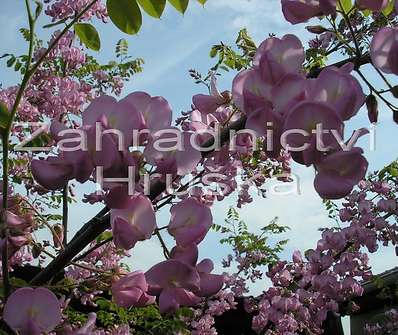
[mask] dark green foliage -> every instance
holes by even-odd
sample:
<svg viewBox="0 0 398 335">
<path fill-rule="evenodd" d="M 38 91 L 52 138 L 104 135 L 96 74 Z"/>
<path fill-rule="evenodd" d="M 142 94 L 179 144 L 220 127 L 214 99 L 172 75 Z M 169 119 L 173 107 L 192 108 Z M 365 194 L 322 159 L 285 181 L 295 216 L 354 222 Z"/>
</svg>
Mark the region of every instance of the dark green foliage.
<svg viewBox="0 0 398 335">
<path fill-rule="evenodd" d="M 219 44 L 213 46 L 210 52 L 210 58 L 218 58 L 217 63 L 212 67 L 211 71 L 216 71 L 220 69 L 225 71 L 234 70 L 240 71 L 249 67 L 255 54 L 257 47 L 253 40 L 249 35 L 246 29 L 242 29 L 238 34 L 236 41 L 236 47 L 226 45 L 222 42 Z"/>
<path fill-rule="evenodd" d="M 251 263 L 251 269 L 246 270 L 248 272 L 260 266 L 273 265 L 279 260 L 279 254 L 284 250 L 284 246 L 287 244 L 288 240 L 282 240 L 272 243 L 269 238 L 273 235 L 277 235 L 286 232 L 290 228 L 278 225 L 278 218 L 276 218 L 267 225 L 262 228 L 260 233 L 254 233 L 250 231 L 248 226 L 245 222 L 241 220 L 238 212 L 235 208 L 230 208 L 225 221 L 225 225 L 214 225 L 212 229 L 227 236 L 221 239 L 220 243 L 229 245 L 233 248 L 235 253 L 244 256 L 259 252 L 265 256 L 260 261 Z"/>
</svg>

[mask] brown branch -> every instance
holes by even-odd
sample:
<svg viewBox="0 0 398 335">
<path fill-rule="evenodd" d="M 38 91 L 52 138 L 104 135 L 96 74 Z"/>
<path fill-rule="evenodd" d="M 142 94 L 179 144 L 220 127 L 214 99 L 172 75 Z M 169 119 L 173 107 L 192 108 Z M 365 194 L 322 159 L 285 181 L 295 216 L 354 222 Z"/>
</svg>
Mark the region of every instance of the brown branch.
<svg viewBox="0 0 398 335">
<path fill-rule="evenodd" d="M 65 246 L 67 245 L 68 241 L 68 192 L 69 188 L 68 183 L 64 188 L 62 194 L 62 204 L 63 208 L 62 215 L 63 238 L 62 244 Z"/>
<path fill-rule="evenodd" d="M 365 54 L 359 58 L 355 57 L 349 58 L 338 62 L 331 65 L 329 66 L 334 66 L 340 68 L 345 65 L 349 63 L 353 63 L 354 65 L 354 69 L 357 69 L 364 65 L 369 64 L 371 63 L 371 59 L 369 54 Z M 315 68 L 311 70 L 307 76 L 309 78 L 315 78 L 321 73 L 324 68 Z"/>
</svg>

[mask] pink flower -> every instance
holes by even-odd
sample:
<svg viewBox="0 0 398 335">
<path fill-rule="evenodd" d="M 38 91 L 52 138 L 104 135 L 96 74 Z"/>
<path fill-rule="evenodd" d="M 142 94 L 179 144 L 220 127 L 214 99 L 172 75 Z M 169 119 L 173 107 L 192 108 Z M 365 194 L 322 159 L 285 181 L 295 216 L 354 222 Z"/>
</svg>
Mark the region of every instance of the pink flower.
<svg viewBox="0 0 398 335">
<path fill-rule="evenodd" d="M 327 15 L 332 14 L 336 12 L 336 0 L 282 0 L 282 10 L 286 20 L 293 24 L 305 22 L 314 17 L 323 15 Z"/>
<path fill-rule="evenodd" d="M 161 313 L 173 313 L 181 306 L 194 306 L 200 302 L 200 299 L 192 291 L 198 291 L 200 287 L 200 277 L 197 271 L 191 266 L 178 260 L 170 259 L 154 266 L 147 271 L 145 275 L 150 288 L 148 292 L 155 294 L 159 294 L 159 308 Z"/>
<path fill-rule="evenodd" d="M 233 82 L 233 87 L 232 91 L 233 99 L 238 108 L 249 115 L 253 111 L 257 110 L 262 103 L 271 101 L 273 94 L 271 94 L 272 87 L 287 74 L 297 74 L 301 71 L 302 65 L 305 59 L 304 49 L 299 39 L 293 35 L 285 35 L 282 39 L 276 38 L 267 38 L 259 47 L 253 61 L 254 68 L 243 71 L 237 75 Z"/>
<path fill-rule="evenodd" d="M 151 296 L 146 293 L 148 290 L 148 285 L 144 273 L 140 271 L 135 271 L 123 277 L 112 285 L 112 295 L 115 302 L 118 305 L 125 308 L 136 307 L 141 307 L 149 305 L 155 303 L 155 297 Z"/>
<path fill-rule="evenodd" d="M 197 244 L 203 240 L 213 223 L 212 215 L 209 207 L 201 203 L 194 198 L 188 198 L 173 206 L 170 210 L 171 214 L 171 220 L 167 231 L 176 239 L 177 245 L 184 247 L 194 243 Z"/>
<path fill-rule="evenodd" d="M 197 144 L 196 146 L 192 145 L 193 140 L 191 141 L 193 134 L 192 132 L 183 132 L 177 128 L 170 128 L 155 132 L 150 138 L 144 152 L 147 162 L 157 167 L 157 172 L 175 174 L 183 176 L 192 172 L 195 171 L 198 164 L 202 160 L 202 155 Z"/>
<path fill-rule="evenodd" d="M 200 278 L 200 289 L 196 294 L 201 297 L 210 297 L 214 295 L 219 292 L 222 288 L 224 284 L 224 276 L 221 275 L 211 274 L 214 268 L 213 262 L 209 259 L 203 259 L 200 263 L 196 265 L 196 270 L 198 271 Z"/>
<path fill-rule="evenodd" d="M 331 133 L 323 134 L 321 142 L 313 132 L 316 128 L 320 124 L 324 130 L 335 131 L 342 137 L 344 124 L 333 108 L 329 105 L 325 103 L 306 101 L 296 105 L 287 117 L 284 124 L 285 137 L 288 150 L 292 151 L 292 156 L 295 161 L 306 165 L 310 165 L 320 159 L 322 153 L 317 144 L 323 144 L 324 150 L 328 151 L 332 145 L 336 145 L 336 141 Z"/>
<path fill-rule="evenodd" d="M 363 151 L 359 148 L 354 148 L 349 151 L 339 151 L 326 156 L 320 163 L 316 164 L 317 172 L 314 182 L 315 188 L 321 197 L 329 199 L 337 199 L 342 198 L 350 193 L 355 185 L 364 178 L 367 170 L 368 164 L 367 160 L 362 155 Z"/>
<path fill-rule="evenodd" d="M 73 170 L 72 166 L 68 164 L 65 161 L 58 157 L 49 157 L 44 160 L 32 160 L 31 165 L 32 172 L 33 176 L 37 183 L 49 190 L 58 190 L 63 188 L 67 184 L 69 180 L 73 179 Z"/>
<path fill-rule="evenodd" d="M 262 42 L 258 48 L 253 61 L 253 66 L 259 66 L 262 72 L 263 76 L 269 75 L 273 78 L 272 82 L 275 83 L 285 74 L 290 73 L 298 73 L 301 69 L 305 58 L 304 49 L 300 40 L 295 35 L 287 34 L 280 39 L 275 37 L 269 38 Z"/>
<path fill-rule="evenodd" d="M 396 211 L 397 207 L 397 204 L 395 200 L 393 199 L 381 199 L 377 204 L 378 209 L 381 211 L 388 212 L 392 213 Z"/>
<path fill-rule="evenodd" d="M 258 67 L 255 67 L 241 72 L 234 78 L 232 91 L 233 97 L 234 102 L 239 109 L 249 115 L 252 111 L 256 111 L 258 106 L 262 104 L 267 103 L 271 100 L 271 93 L 272 85 L 266 81 L 266 78 L 263 78 L 261 72 Z"/>
<path fill-rule="evenodd" d="M 211 81 L 211 95 L 198 94 L 193 97 L 193 103 L 196 108 L 200 113 L 204 114 L 208 114 L 216 112 L 218 108 L 227 103 L 228 101 L 227 96 L 226 98 L 226 93 L 222 94 L 219 92 L 216 86 L 216 78 L 213 74 Z"/>
<path fill-rule="evenodd" d="M 356 0 L 356 5 L 361 9 L 368 9 L 374 11 L 380 11 L 382 10 L 388 5 L 389 1 L 387 0 Z"/>
<path fill-rule="evenodd" d="M 60 147 L 59 159 L 71 166 L 72 170 L 73 178 L 82 183 L 86 182 L 89 178 L 94 168 L 93 161 L 89 153 L 85 147 L 86 142 L 83 134 L 87 133 L 85 129 L 81 129 L 74 130 L 67 128 L 64 124 L 57 121 L 53 121 L 50 128 L 51 135 L 57 143 L 63 140 L 62 147 L 62 151 Z M 82 149 L 76 148 L 82 146 Z M 103 142 L 107 143 L 104 139 Z"/>
<path fill-rule="evenodd" d="M 224 284 L 224 276 L 222 275 L 211 274 L 214 268 L 213 262 L 209 259 L 203 259 L 200 263 L 196 265 L 198 257 L 198 248 L 196 244 L 192 244 L 184 248 L 179 246 L 174 247 L 171 253 L 172 258 L 178 260 L 187 264 L 195 268 L 200 276 L 200 285 L 199 289 L 195 294 L 201 297 L 209 297 L 214 295 L 219 292 L 222 288 Z"/>
<path fill-rule="evenodd" d="M 4 313 L 3 317 L 6 323 L 15 331 L 19 331 L 23 335 L 38 335 L 52 331 L 62 320 L 60 305 L 58 299 L 52 292 L 45 288 L 41 287 L 35 289 L 26 287 L 17 290 L 10 296 L 4 308 Z"/>
<path fill-rule="evenodd" d="M 316 80 L 309 85 L 308 99 L 328 103 L 333 106 L 342 120 L 344 121 L 348 120 L 357 114 L 357 113 L 366 100 L 360 84 L 357 79 L 350 74 L 351 66 L 347 66 L 341 69 L 334 67 L 329 67 L 322 71 Z"/>
<path fill-rule="evenodd" d="M 145 195 L 138 195 L 129 197 L 124 205 L 125 207 L 121 209 L 111 209 L 111 220 L 113 236 L 113 240 L 116 246 L 127 250 L 133 248 L 138 241 L 142 241 L 151 238 L 153 232 L 156 227 L 156 222 L 155 213 L 151 202 Z"/>
<path fill-rule="evenodd" d="M 123 143 L 126 148 L 131 144 L 133 137 L 133 129 L 142 129 L 143 125 L 143 118 L 140 112 L 133 106 L 125 100 L 118 101 L 112 97 L 104 95 L 92 101 L 91 103 L 83 113 L 83 126 L 95 127 L 96 123 L 99 122 L 107 129 L 119 130 L 123 136 Z"/>
<path fill-rule="evenodd" d="M 152 97 L 146 93 L 142 92 L 135 92 L 125 97 L 122 101 L 132 106 L 141 114 L 143 122 L 143 128 L 148 129 L 154 131 L 170 127 L 172 120 L 172 110 L 168 102 L 162 97 Z"/>
<path fill-rule="evenodd" d="M 58 157 L 48 157 L 44 160 L 32 160 L 31 166 L 33 176 L 38 183 L 49 190 L 58 190 L 64 187 L 69 180 L 75 179 L 82 183 L 86 182 L 89 178 L 94 168 L 94 166 L 88 152 L 80 149 L 75 149 L 80 143 L 82 139 L 80 137 L 77 133 L 66 133 L 67 129 L 65 125 L 57 121 L 54 121 L 51 126 L 50 130 L 53 137 L 57 142 L 64 140 L 63 147 L 64 150 L 60 150 Z M 61 132 L 65 132 L 65 136 L 60 136 Z"/>
<path fill-rule="evenodd" d="M 289 73 L 282 78 L 272 89 L 271 93 L 272 97 L 272 102 L 274 109 L 275 113 L 282 116 L 286 116 L 295 105 L 304 100 L 307 96 L 306 87 L 307 89 L 308 81 L 303 75 L 294 73 Z"/>
<path fill-rule="evenodd" d="M 397 60 L 398 54 L 398 30 L 394 28 L 386 27 L 380 29 L 374 36 L 371 44 L 370 51 L 372 62 L 375 66 L 385 73 L 389 73 L 398 74 L 398 64 Z"/>
</svg>

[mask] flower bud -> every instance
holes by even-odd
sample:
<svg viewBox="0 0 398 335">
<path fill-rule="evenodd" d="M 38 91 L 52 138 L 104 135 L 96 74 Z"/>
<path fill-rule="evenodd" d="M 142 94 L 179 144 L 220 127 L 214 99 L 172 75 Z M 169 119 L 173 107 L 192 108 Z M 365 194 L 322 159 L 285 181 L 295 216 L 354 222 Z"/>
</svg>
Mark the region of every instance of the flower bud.
<svg viewBox="0 0 398 335">
<path fill-rule="evenodd" d="M 64 234 L 63 227 L 60 225 L 57 224 L 53 226 L 54 233 L 53 234 L 53 242 L 55 247 L 57 248 L 61 247 L 61 245 L 63 240 Z M 55 235 L 56 233 L 56 237 Z"/>
<path fill-rule="evenodd" d="M 317 34 L 321 34 L 328 31 L 327 29 L 322 26 L 318 25 L 314 26 L 306 26 L 307 31 L 309 31 L 311 33 Z"/>
<path fill-rule="evenodd" d="M 34 259 L 36 259 L 40 256 L 42 251 L 42 247 L 41 244 L 35 244 L 34 246 L 33 244 L 32 251 L 32 255 Z"/>
<path fill-rule="evenodd" d="M 221 94 L 227 104 L 229 102 L 232 100 L 232 93 L 229 91 L 225 91 L 221 93 Z"/>
<path fill-rule="evenodd" d="M 371 94 L 367 97 L 366 102 L 366 104 L 368 112 L 368 117 L 370 122 L 373 123 L 377 123 L 378 119 L 378 102 L 376 98 L 373 94 Z"/>
</svg>

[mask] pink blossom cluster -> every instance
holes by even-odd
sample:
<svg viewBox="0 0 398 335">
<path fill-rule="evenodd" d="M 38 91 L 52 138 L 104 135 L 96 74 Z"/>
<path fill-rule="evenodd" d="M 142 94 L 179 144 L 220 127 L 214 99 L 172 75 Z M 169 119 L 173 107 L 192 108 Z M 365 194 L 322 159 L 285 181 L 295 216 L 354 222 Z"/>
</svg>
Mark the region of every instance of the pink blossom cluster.
<svg viewBox="0 0 398 335">
<path fill-rule="evenodd" d="M 103 270 L 110 270 L 117 269 L 121 260 L 126 258 L 130 256 L 128 252 L 124 250 L 117 249 L 113 243 L 108 243 L 94 250 L 85 257 L 84 261 L 90 264 L 99 264 Z M 92 247 L 96 246 L 96 243 L 92 243 L 91 246 Z"/>
<path fill-rule="evenodd" d="M 312 18 L 327 15 L 336 15 L 336 6 L 338 2 L 335 0 L 282 0 L 282 10 L 286 20 L 291 23 L 294 24 L 305 22 Z M 356 0 L 355 3 L 358 8 L 362 10 L 370 10 L 374 12 L 380 12 L 388 6 L 389 2 L 388 0 Z M 396 2 L 395 6 L 398 6 Z"/>
<path fill-rule="evenodd" d="M 29 121 L 33 122 L 37 120 L 40 116 L 40 112 L 34 104 L 30 102 L 29 97 L 25 95 L 22 99 L 21 103 L 19 104 L 18 111 L 18 118 L 22 121 L 28 122 Z M 18 86 L 14 86 L 0 90 L 0 100 L 7 108 L 10 112 L 12 110 L 19 87 Z"/>
<path fill-rule="evenodd" d="M 12 195 L 13 190 L 10 187 L 8 195 L 8 209 L 5 214 L 6 218 L 7 226 L 9 233 L 7 242 L 8 254 L 10 258 L 10 266 L 21 265 L 22 262 L 28 262 L 32 259 L 30 252 L 23 247 L 28 245 L 31 239 L 31 234 L 34 228 L 33 211 L 23 209 L 21 203 L 25 200 L 19 195 Z M 3 212 L 2 193 L 0 189 L 0 211 Z M 4 240 L 0 240 L 0 250 L 3 250 L 4 246 Z M 3 182 L 0 180 L 0 188 L 2 189 Z"/>
<path fill-rule="evenodd" d="M 267 273 L 274 286 L 266 291 L 258 303 L 259 314 L 254 318 L 253 324 L 254 330 L 272 329 L 278 334 L 286 334 L 298 332 L 308 329 L 317 334 L 322 334 L 322 325 L 329 313 L 340 313 L 340 304 L 362 294 L 363 290 L 360 280 L 369 280 L 372 276 L 368 262 L 368 256 L 363 250 L 373 253 L 377 251 L 380 244 L 385 246 L 398 244 L 398 225 L 388 222 L 387 217 L 397 214 L 396 185 L 385 181 L 379 181 L 374 174 L 369 180 L 360 182 L 358 190 L 354 190 L 346 199 L 340 212 L 340 220 L 348 226 L 337 230 L 328 229 L 322 232 L 322 238 L 318 241 L 316 249 L 306 251 L 304 259 L 298 250 L 293 255 L 293 262 L 280 262 Z M 356 306 L 352 303 L 351 307 L 355 310 Z"/>
<path fill-rule="evenodd" d="M 269 169 L 271 173 L 276 173 L 288 175 L 290 172 L 290 163 L 291 157 L 287 152 L 283 152 L 276 150 L 272 155 L 255 142 L 259 139 L 251 133 L 245 132 L 239 132 L 231 138 L 231 145 L 224 145 L 221 150 L 210 154 L 203 163 L 207 176 L 207 181 L 219 186 L 219 191 L 215 192 L 217 200 L 221 201 L 235 191 L 239 189 L 238 196 L 238 207 L 253 201 L 249 192 L 253 184 L 258 188 L 266 182 L 264 174 L 264 169 Z M 189 113 L 189 117 L 182 118 L 181 125 L 184 130 L 194 131 L 198 136 L 199 144 L 205 144 L 211 137 L 211 133 L 217 131 L 222 124 L 235 121 L 243 115 L 242 110 L 238 110 L 233 104 L 232 95 L 229 91 L 220 92 L 217 87 L 216 77 L 212 76 L 210 84 L 210 95 L 198 94 L 193 97 L 193 110 Z M 246 171 L 249 179 L 239 186 L 238 185 L 236 178 L 240 169 L 243 169 L 246 175 Z M 250 159 L 255 151 L 258 151 L 260 156 L 261 164 L 250 164 Z M 245 174 L 242 178 L 245 180 Z"/>
<path fill-rule="evenodd" d="M 385 320 L 378 322 L 374 324 L 367 324 L 365 327 L 364 331 L 365 335 L 378 335 L 391 334 L 398 329 L 398 312 L 396 309 L 392 309 L 385 312 Z"/>
<path fill-rule="evenodd" d="M 56 119 L 69 113 L 76 115 L 80 113 L 84 105 L 91 100 L 94 94 L 90 85 L 84 82 L 77 81 L 68 74 L 86 62 L 86 55 L 81 48 L 73 46 L 74 33 L 69 32 L 63 36 L 51 52 L 46 59 L 46 66 L 41 66 L 32 78 L 18 107 L 18 120 L 22 122 L 37 122 L 42 120 L 43 116 Z M 0 101 L 4 103 L 10 111 L 13 106 L 19 87 L 15 86 L 4 89 L 0 91 Z M 59 70 L 54 64 L 61 59 L 64 64 L 64 75 L 56 74 Z M 36 51 L 34 59 L 37 61 L 46 50 L 44 47 Z M 53 34 L 50 44 L 61 33 L 58 31 Z M 13 133 L 21 134 L 20 128 L 16 128 Z"/>
<path fill-rule="evenodd" d="M 73 71 L 82 66 L 86 61 L 86 55 L 82 48 L 73 45 L 75 37 L 74 32 L 68 32 L 58 41 L 55 47 L 46 58 L 46 65 L 41 67 L 35 74 L 32 79 L 26 95 L 32 103 L 36 105 L 41 115 L 45 115 L 51 118 L 58 119 L 62 116 L 68 114 L 73 114 L 77 115 L 81 113 L 83 106 L 93 98 L 93 88 L 85 82 L 77 80 L 73 78 Z M 35 56 L 36 62 L 45 53 L 46 49 L 42 48 L 36 51 Z M 50 46 L 59 35 L 60 31 L 56 31 L 49 42 Z M 57 67 L 60 60 L 62 63 L 62 70 Z"/>
<path fill-rule="evenodd" d="M 347 195 L 352 189 L 365 175 L 368 164 L 362 153 L 362 149 L 352 147 L 361 133 L 360 130 L 351 141 L 351 147 L 344 146 L 344 123 L 356 115 L 366 100 L 358 81 L 350 74 L 353 69 L 353 64 L 347 64 L 341 68 L 331 67 L 324 69 L 316 79 L 306 78 L 301 70 L 304 59 L 304 50 L 298 38 L 293 35 L 286 35 L 281 39 L 269 38 L 260 45 L 254 58 L 253 67 L 238 74 L 233 83 L 233 97 L 235 104 L 249 116 L 245 127 L 251 129 L 261 136 L 266 136 L 272 142 L 268 151 L 268 155 L 274 154 L 278 156 L 282 147 L 288 150 L 296 162 L 308 166 L 313 165 L 317 171 L 314 183 L 316 189 L 323 198 L 335 199 Z M 321 126 L 323 133 L 321 146 L 315 131 Z M 272 132 L 266 129 L 268 125 L 272 125 Z"/>
<path fill-rule="evenodd" d="M 218 333 L 214 327 L 215 321 L 214 316 L 220 316 L 226 312 L 236 307 L 235 296 L 233 293 L 225 289 L 224 289 L 212 297 L 208 299 L 203 303 L 194 308 L 194 313 L 193 320 L 188 321 L 192 330 L 192 335 L 217 335 Z"/>
<path fill-rule="evenodd" d="M 79 114 L 83 106 L 91 97 L 91 87 L 84 83 L 77 82 L 69 77 L 62 77 L 54 76 L 48 73 L 40 73 L 40 75 L 34 78 L 37 84 L 41 86 L 42 90 L 37 90 L 33 87 L 27 94 L 30 95 L 30 99 L 36 102 L 41 115 L 45 115 L 51 118 L 57 119 L 67 114 Z"/>
<path fill-rule="evenodd" d="M 58 58 L 62 59 L 66 66 L 69 70 L 73 70 L 84 64 L 86 61 L 86 55 L 83 49 L 79 47 L 74 46 L 73 43 L 75 39 L 75 34 L 69 31 L 64 35 L 60 38 L 56 45 L 47 57 L 48 57 L 48 60 L 54 60 Z M 56 38 L 59 38 L 61 31 L 56 31 L 52 36 L 52 37 L 47 44 L 51 45 L 55 42 Z M 35 55 L 35 59 L 37 59 L 45 52 L 46 48 L 42 48 L 37 50 Z"/>
<path fill-rule="evenodd" d="M 84 258 L 82 265 L 84 265 L 84 268 L 76 266 L 71 266 L 67 269 L 66 276 L 74 280 L 78 283 L 84 281 L 88 278 L 92 277 L 96 275 L 96 270 L 105 271 L 111 271 L 109 270 L 119 271 L 120 261 L 125 258 L 130 256 L 127 251 L 121 250 L 116 248 L 113 243 L 108 243 L 97 248 Z M 97 243 L 93 243 L 90 247 L 95 247 Z M 90 267 L 92 270 L 91 272 Z"/>
<path fill-rule="evenodd" d="M 130 335 L 131 331 L 128 324 L 118 325 L 114 326 L 109 329 L 102 329 L 95 326 L 97 315 L 94 313 L 90 313 L 88 316 L 88 321 L 82 327 L 76 326 L 72 327 L 71 325 L 64 325 L 62 334 L 69 335 Z M 49 335 L 54 335 L 57 333 L 52 333 Z"/>
<path fill-rule="evenodd" d="M 56 21 L 69 18 L 73 18 L 90 4 L 93 0 L 45 0 L 44 2 L 48 4 L 45 13 L 52 18 L 53 21 Z M 106 7 L 101 0 L 98 0 L 81 18 L 82 21 L 89 21 L 94 16 L 101 20 L 105 22 L 105 21 L 108 16 Z"/>
</svg>

